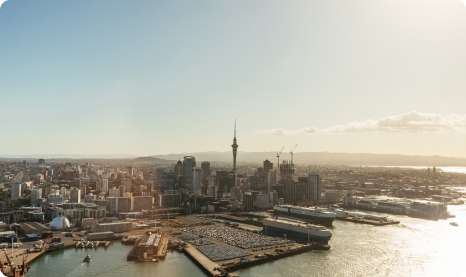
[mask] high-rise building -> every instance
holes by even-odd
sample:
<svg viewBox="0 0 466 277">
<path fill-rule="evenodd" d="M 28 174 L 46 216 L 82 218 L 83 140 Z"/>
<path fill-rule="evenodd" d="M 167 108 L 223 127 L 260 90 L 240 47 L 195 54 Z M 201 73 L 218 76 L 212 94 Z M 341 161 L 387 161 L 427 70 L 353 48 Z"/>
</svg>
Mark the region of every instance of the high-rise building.
<svg viewBox="0 0 466 277">
<path fill-rule="evenodd" d="M 307 200 L 314 204 L 318 204 L 320 202 L 321 198 L 321 187 L 320 176 L 316 174 L 311 174 L 307 176 L 307 178 L 306 193 L 305 193 Z"/>
<path fill-rule="evenodd" d="M 18 182 L 19 183 L 14 183 L 11 185 L 11 189 L 10 194 L 11 200 L 18 200 L 22 195 L 22 184 Z"/>
<path fill-rule="evenodd" d="M 77 188 L 73 187 L 70 191 L 70 202 L 73 203 L 80 203 L 81 201 L 81 190 Z"/>
<path fill-rule="evenodd" d="M 284 183 L 284 197 L 285 203 L 294 205 L 298 204 L 300 195 L 299 196 L 298 184 L 292 180 L 286 180 Z"/>
<path fill-rule="evenodd" d="M 271 170 L 267 170 L 265 174 L 265 181 L 267 197 L 268 197 L 270 202 L 271 201 L 273 200 L 269 198 L 272 192 L 272 186 L 276 184 L 276 176 L 275 171 Z"/>
<path fill-rule="evenodd" d="M 174 168 L 174 171 L 177 177 L 181 177 L 183 174 L 183 162 L 179 160 L 178 160 Z"/>
<path fill-rule="evenodd" d="M 196 162 L 195 157 L 191 156 L 185 156 L 183 162 L 183 181 L 184 185 L 186 188 L 190 188 L 192 186 L 193 180 L 193 169 L 195 168 L 196 164 Z"/>
<path fill-rule="evenodd" d="M 271 171 L 273 168 L 273 163 L 271 161 L 267 160 L 266 159 L 263 163 L 263 168 L 265 173 L 266 172 Z"/>
<path fill-rule="evenodd" d="M 181 197 L 178 191 L 171 190 L 167 190 L 160 194 L 159 195 L 158 204 L 160 208 L 179 208 L 180 206 L 181 201 Z"/>
<path fill-rule="evenodd" d="M 201 168 L 194 168 L 193 171 L 193 179 L 191 191 L 196 194 L 201 194 L 202 190 L 201 189 L 201 181 L 202 173 Z"/>
<path fill-rule="evenodd" d="M 42 189 L 40 188 L 33 188 L 31 191 L 31 204 L 34 206 L 38 206 L 40 204 L 40 200 L 42 197 Z"/>
<path fill-rule="evenodd" d="M 295 171 L 293 163 L 292 163 L 288 161 L 283 161 L 281 165 L 280 166 L 280 181 L 287 180 L 293 180 Z"/>
<path fill-rule="evenodd" d="M 181 176 L 176 176 L 175 172 L 169 171 L 163 171 L 159 173 L 158 183 L 160 186 L 160 190 L 164 191 L 167 190 L 173 190 L 177 189 L 177 184 L 180 179 L 179 177 L 183 177 L 180 175 Z"/>
<path fill-rule="evenodd" d="M 216 197 L 218 198 L 222 198 L 231 196 L 231 191 L 234 185 L 235 179 L 235 174 L 229 171 L 216 171 L 216 175 L 215 179 L 216 185 Z"/>
<path fill-rule="evenodd" d="M 109 182 L 108 178 L 102 178 L 102 181 L 100 191 L 102 193 L 107 194 L 109 189 Z"/>
<path fill-rule="evenodd" d="M 47 166 L 46 165 L 45 159 L 38 159 L 38 166 L 39 168 L 43 168 Z"/>
<path fill-rule="evenodd" d="M 205 161 L 201 163 L 201 193 L 204 195 L 206 195 L 209 182 L 209 177 L 211 176 L 211 172 L 210 163 L 211 162 Z"/>
</svg>

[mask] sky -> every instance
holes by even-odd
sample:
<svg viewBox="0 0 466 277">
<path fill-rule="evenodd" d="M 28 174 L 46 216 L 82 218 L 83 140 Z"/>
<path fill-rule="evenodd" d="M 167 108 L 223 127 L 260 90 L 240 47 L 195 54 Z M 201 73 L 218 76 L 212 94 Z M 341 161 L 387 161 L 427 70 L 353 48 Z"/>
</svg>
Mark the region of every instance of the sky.
<svg viewBox="0 0 466 277">
<path fill-rule="evenodd" d="M 189 1 L 50 0 L 0 0 L 0 155 L 68 154 L 73 155 L 145 155 L 205 151 L 230 151 L 232 140 L 234 119 L 238 122 L 239 151 L 277 151 L 284 145 L 286 150 L 297 144 L 297 152 L 310 151 L 388 153 L 466 157 L 466 8 L 464 1 L 454 0 L 249 0 L 226 1 L 210 0 Z"/>
</svg>

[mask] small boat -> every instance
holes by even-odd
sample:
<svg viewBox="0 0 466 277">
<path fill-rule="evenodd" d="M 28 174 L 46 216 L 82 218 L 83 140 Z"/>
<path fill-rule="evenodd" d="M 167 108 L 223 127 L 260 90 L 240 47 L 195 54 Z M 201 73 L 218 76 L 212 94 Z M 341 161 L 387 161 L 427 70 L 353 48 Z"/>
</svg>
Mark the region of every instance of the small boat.
<svg viewBox="0 0 466 277">
<path fill-rule="evenodd" d="M 89 255 L 85 255 L 87 256 L 83 259 L 83 263 L 90 263 L 91 261 L 91 257 Z"/>
<path fill-rule="evenodd" d="M 450 225 L 453 226 L 457 227 L 460 225 L 456 222 L 450 222 Z"/>
</svg>

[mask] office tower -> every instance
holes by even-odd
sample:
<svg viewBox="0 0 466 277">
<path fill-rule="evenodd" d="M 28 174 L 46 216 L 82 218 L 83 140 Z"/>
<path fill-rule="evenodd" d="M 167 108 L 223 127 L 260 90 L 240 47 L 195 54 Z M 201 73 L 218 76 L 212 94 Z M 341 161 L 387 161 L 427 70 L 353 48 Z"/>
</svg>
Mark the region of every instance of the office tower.
<svg viewBox="0 0 466 277">
<path fill-rule="evenodd" d="M 193 179 L 193 169 L 195 168 L 196 164 L 195 157 L 191 156 L 185 156 L 183 162 L 183 181 L 185 188 L 189 188 L 192 187 Z"/>
<path fill-rule="evenodd" d="M 33 188 L 31 192 L 31 204 L 34 206 L 38 206 L 41 198 L 42 198 L 42 189 L 40 188 Z"/>
<path fill-rule="evenodd" d="M 294 174 L 294 166 L 291 162 L 287 161 L 283 161 L 281 165 L 279 170 L 280 172 L 280 180 L 283 181 L 289 180 L 293 180 Z"/>
<path fill-rule="evenodd" d="M 273 168 L 273 163 L 271 161 L 267 160 L 266 159 L 263 163 L 263 168 L 265 173 L 266 172 L 271 171 Z"/>
<path fill-rule="evenodd" d="M 81 190 L 73 187 L 70 191 L 70 202 L 73 203 L 80 203 L 81 201 Z"/>
<path fill-rule="evenodd" d="M 183 165 L 182 161 L 178 160 L 174 168 L 175 175 L 178 177 L 181 177 L 183 174 Z"/>
<path fill-rule="evenodd" d="M 316 174 L 311 174 L 306 178 L 308 178 L 309 190 L 309 199 L 313 204 L 317 204 L 320 202 L 321 198 L 321 183 L 320 176 Z"/>
<path fill-rule="evenodd" d="M 207 193 L 207 189 L 209 181 L 209 176 L 210 178 L 211 174 L 210 162 L 205 161 L 201 163 L 201 191 L 203 195 L 206 195 Z"/>
<path fill-rule="evenodd" d="M 109 186 L 109 182 L 108 178 L 103 178 L 102 181 L 100 193 L 101 191 L 102 193 L 107 194 L 108 192 Z"/>
<path fill-rule="evenodd" d="M 191 191 L 194 193 L 199 194 L 201 194 L 201 168 L 194 168 L 193 171 L 193 179 Z"/>
<path fill-rule="evenodd" d="M 11 200 L 19 200 L 17 199 L 21 198 L 22 192 L 21 193 L 22 188 L 22 184 L 20 183 L 13 183 L 11 186 L 10 197 L 11 195 Z"/>
</svg>

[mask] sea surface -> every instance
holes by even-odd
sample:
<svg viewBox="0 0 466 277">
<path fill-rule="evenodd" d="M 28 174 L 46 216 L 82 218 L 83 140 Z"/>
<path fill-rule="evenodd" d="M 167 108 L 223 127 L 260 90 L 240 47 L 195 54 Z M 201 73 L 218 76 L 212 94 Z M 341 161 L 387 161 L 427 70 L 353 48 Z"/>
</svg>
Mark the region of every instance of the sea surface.
<svg viewBox="0 0 466 277">
<path fill-rule="evenodd" d="M 450 166 L 439 166 L 435 168 L 438 169 L 442 171 L 442 172 L 451 173 L 459 173 L 466 174 L 466 167 Z M 369 167 L 374 167 L 393 168 L 397 168 L 412 169 L 416 169 L 420 170 L 423 169 L 432 168 L 432 166 L 379 166 L 375 165 L 373 166 L 366 166 Z"/>
<path fill-rule="evenodd" d="M 448 207 L 449 211 L 457 217 L 446 220 L 433 221 L 399 216 L 394 216 L 402 222 L 398 225 L 386 226 L 372 226 L 339 221 L 334 222 L 333 237 L 330 242 L 332 249 L 328 251 L 314 251 L 290 257 L 239 271 L 240 276 L 353 276 L 466 276 L 466 205 Z M 33 263 L 27 276 L 42 277 L 61 277 L 94 276 L 105 277 L 128 276 L 140 277 L 159 276 L 205 276 L 203 272 L 188 258 L 183 254 L 171 251 L 164 261 L 154 264 L 127 262 L 126 255 L 131 248 L 116 242 L 106 250 L 102 248 L 95 250 L 79 250 L 71 249 L 45 255 Z M 83 264 L 82 260 L 88 252 L 94 260 L 89 264 Z M 449 222 L 457 222 L 459 227 L 451 226 Z"/>
</svg>

